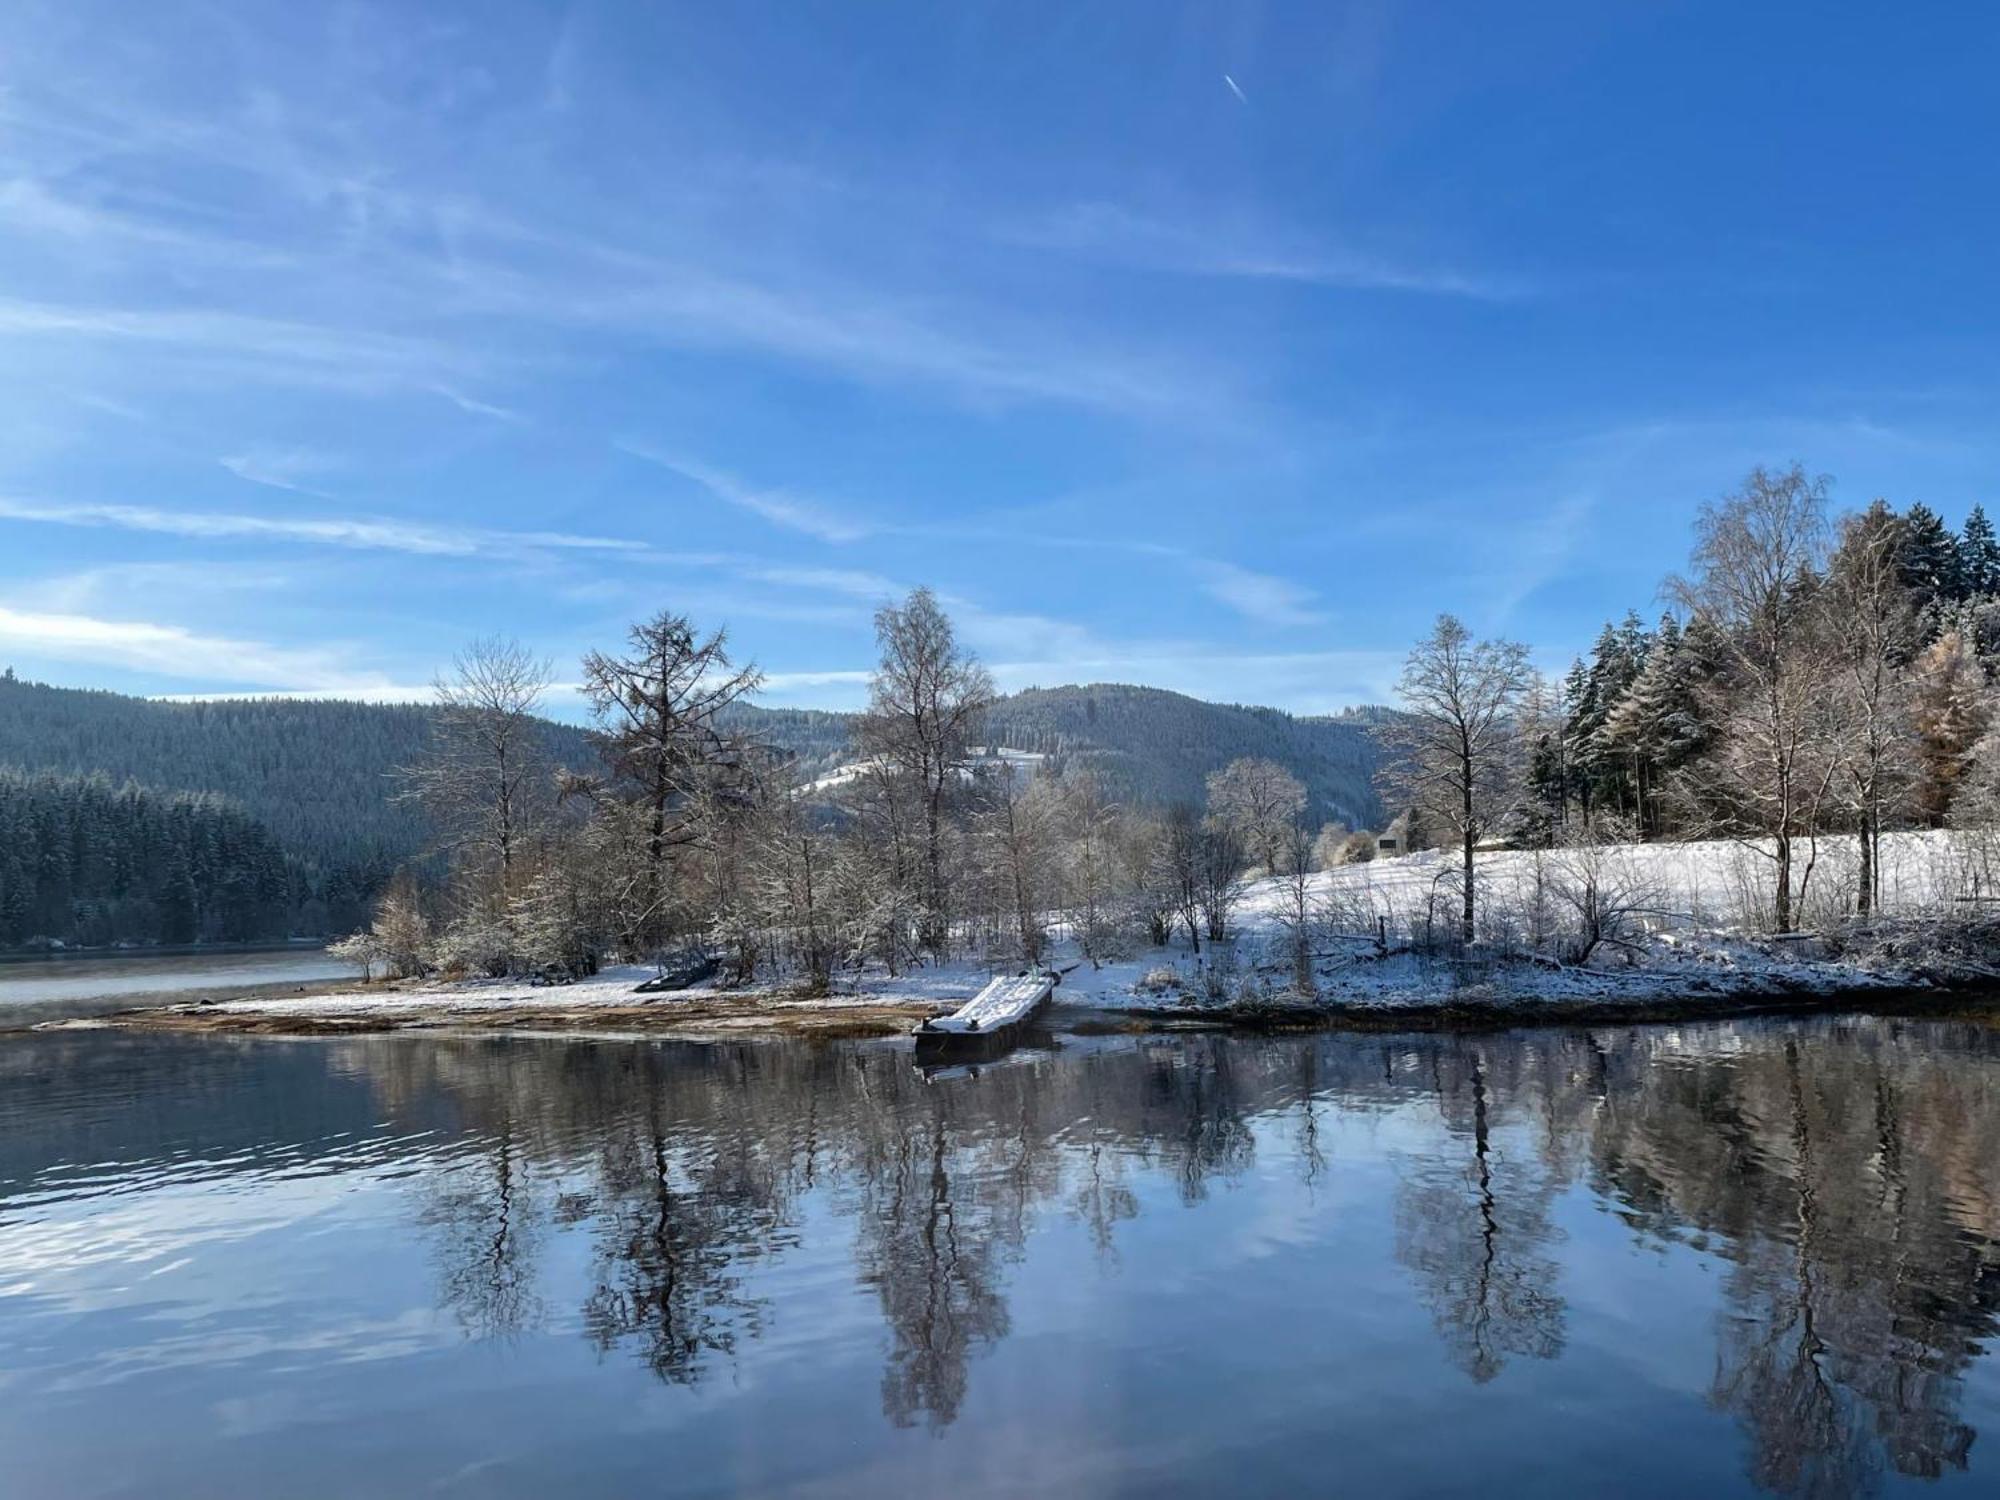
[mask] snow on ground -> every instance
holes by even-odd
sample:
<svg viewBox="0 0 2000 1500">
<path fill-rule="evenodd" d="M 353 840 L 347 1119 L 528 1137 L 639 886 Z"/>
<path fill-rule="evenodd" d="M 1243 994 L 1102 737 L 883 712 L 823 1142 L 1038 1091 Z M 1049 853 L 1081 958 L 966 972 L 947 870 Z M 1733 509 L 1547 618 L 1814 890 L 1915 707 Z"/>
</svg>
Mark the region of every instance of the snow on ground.
<svg viewBox="0 0 2000 1500">
<path fill-rule="evenodd" d="M 1768 904 L 1772 864 L 1767 854 L 1735 840 L 1608 846 L 1600 856 L 1600 882 L 1610 879 L 1648 897 L 1654 928 L 1736 932 L 1756 927 L 1752 911 Z M 1314 901 L 1340 921 L 1378 913 L 1394 923 L 1422 919 L 1434 898 L 1438 923 L 1448 922 L 1457 902 L 1458 854 L 1434 850 L 1399 858 L 1339 867 L 1310 876 Z M 1999 894 L 1983 842 L 1948 831 L 1884 834 L 1882 841 L 1882 900 L 1885 913 L 1911 915 L 1941 911 L 1959 897 Z M 1490 851 L 1475 855 L 1475 884 L 1482 911 L 1503 909 L 1521 921 L 1531 915 L 1538 879 L 1552 914 L 1559 915 L 1561 883 L 1576 870 L 1579 856 L 1557 851 Z M 1806 890 L 1802 926 L 1835 921 L 1845 913 L 1855 887 L 1858 848 L 1851 836 L 1798 844 L 1794 858 L 1801 871 L 1810 857 L 1815 863 Z M 1273 926 L 1289 894 L 1282 881 L 1254 882 L 1238 912 L 1248 928 Z"/>
<path fill-rule="evenodd" d="M 1048 758 L 1045 754 L 1002 747 L 972 747 L 957 769 L 959 779 L 968 781 L 981 771 L 990 771 L 1004 766 L 1012 777 L 1024 782 L 1041 772 Z M 877 762 L 865 760 L 842 764 L 799 787 L 799 795 L 807 797 L 823 796 L 862 779 L 876 768 Z"/>
<path fill-rule="evenodd" d="M 1561 886 L 1577 874 L 1572 855 L 1510 851 L 1480 853 L 1475 864 L 1483 923 L 1524 940 L 1465 960 L 1408 951 L 1408 939 L 1429 917 L 1446 933 L 1456 914 L 1456 857 L 1437 851 L 1333 869 L 1310 876 L 1316 983 L 1322 1004 L 1370 1010 L 1476 1005 L 1532 1008 L 1537 1002 L 1616 1003 L 1903 988 L 1922 978 L 1890 945 L 1845 944 L 1838 953 L 1821 940 L 1790 941 L 1762 934 L 1756 912 L 1768 899 L 1770 862 L 1752 848 L 1721 841 L 1612 847 L 1597 857 L 1596 878 L 1627 893 L 1635 908 L 1627 943 L 1601 950 L 1584 966 L 1525 952 L 1540 899 L 1543 924 L 1564 919 Z M 314 996 L 233 1000 L 200 1007 L 205 1013 L 288 1014 L 335 1019 L 460 1018 L 541 1008 L 568 1012 L 721 1000 L 768 1002 L 789 1009 L 907 1004 L 947 1012 L 975 996 L 996 977 L 1020 972 L 1016 963 L 965 959 L 893 975 L 878 967 L 838 978 L 835 995 L 806 1002 L 789 997 L 790 979 L 770 979 L 745 989 L 636 993 L 656 971 L 648 966 L 617 966 L 570 985 L 543 987 L 521 980 L 473 980 L 382 986 Z M 1048 960 L 1063 973 L 1053 998 L 1059 1008 L 1226 1011 L 1236 1007 L 1294 1004 L 1282 916 L 1292 896 L 1283 880 L 1251 881 L 1236 912 L 1234 941 L 1193 954 L 1183 941 L 1093 966 L 1060 929 Z M 1981 902 L 1999 890 L 1979 842 L 1943 832 L 1884 836 L 1884 917 L 1897 920 L 1988 910 Z M 1835 925 L 1853 889 L 1856 850 L 1853 839 L 1821 840 L 1803 910 L 1806 925 Z"/>
</svg>

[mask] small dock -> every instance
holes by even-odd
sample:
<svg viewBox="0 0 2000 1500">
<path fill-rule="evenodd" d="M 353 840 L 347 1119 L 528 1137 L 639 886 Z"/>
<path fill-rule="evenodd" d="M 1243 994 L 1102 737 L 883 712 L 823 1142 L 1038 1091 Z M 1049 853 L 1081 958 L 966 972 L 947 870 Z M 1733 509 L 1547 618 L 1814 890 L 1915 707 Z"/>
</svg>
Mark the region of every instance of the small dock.
<svg viewBox="0 0 2000 1500">
<path fill-rule="evenodd" d="M 931 1051 L 983 1051 L 1007 1045 L 1022 1026 L 1050 999 L 1059 976 L 1051 971 L 1035 970 L 1023 974 L 995 978 L 978 995 L 950 1015 L 925 1021 L 914 1032 L 920 1049 Z"/>
</svg>

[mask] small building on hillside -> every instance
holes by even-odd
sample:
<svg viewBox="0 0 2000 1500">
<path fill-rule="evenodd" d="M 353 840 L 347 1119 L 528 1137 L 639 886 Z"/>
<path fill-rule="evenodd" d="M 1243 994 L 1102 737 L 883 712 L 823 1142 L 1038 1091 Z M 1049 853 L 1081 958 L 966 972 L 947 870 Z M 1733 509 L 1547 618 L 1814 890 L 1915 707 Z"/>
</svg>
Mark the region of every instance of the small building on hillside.
<svg viewBox="0 0 2000 1500">
<path fill-rule="evenodd" d="M 1407 811 L 1393 820 L 1387 827 L 1375 836 L 1374 857 L 1378 859 L 1395 858 L 1411 852 L 1411 816 Z"/>
</svg>

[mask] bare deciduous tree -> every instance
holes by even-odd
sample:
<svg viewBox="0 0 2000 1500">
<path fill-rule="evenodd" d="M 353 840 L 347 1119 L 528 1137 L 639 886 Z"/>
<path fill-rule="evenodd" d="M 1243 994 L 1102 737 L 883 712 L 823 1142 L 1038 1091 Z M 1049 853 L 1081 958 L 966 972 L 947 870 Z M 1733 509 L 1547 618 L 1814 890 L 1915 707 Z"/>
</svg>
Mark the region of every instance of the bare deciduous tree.
<svg viewBox="0 0 2000 1500">
<path fill-rule="evenodd" d="M 1474 641 L 1470 631 L 1454 617 L 1441 614 L 1431 634 L 1411 651 L 1397 689 L 1404 713 L 1387 733 L 1386 792 L 1412 805 L 1425 825 L 1449 831 L 1462 854 L 1460 938 L 1473 941 L 1476 915 L 1475 848 L 1507 809 L 1515 777 L 1516 711 L 1531 678 L 1525 647 L 1507 640 Z"/>
<path fill-rule="evenodd" d="M 1062 811 L 1060 793 L 1051 783 L 1032 779 L 1013 762 L 1003 759 L 979 772 L 973 835 L 989 880 L 1011 914 L 1022 959 L 1034 964 L 1043 959 L 1047 938 L 1043 915 L 1052 886 Z"/>
<path fill-rule="evenodd" d="M 1832 752 L 1831 671 L 1815 595 L 1826 554 L 1825 478 L 1810 478 L 1797 465 L 1781 474 L 1755 468 L 1738 493 L 1701 509 L 1690 577 L 1670 579 L 1666 590 L 1678 605 L 1716 627 L 1722 652 L 1721 674 L 1707 689 L 1723 733 L 1716 753 L 1703 764 L 1701 803 L 1714 830 L 1738 836 L 1774 865 L 1774 919 L 1779 930 L 1789 929 L 1811 871 L 1810 859 L 1795 884 L 1796 844 L 1815 839 L 1838 761 Z"/>
<path fill-rule="evenodd" d="M 1631 846 L 1637 839 L 1637 829 L 1608 814 L 1572 826 L 1556 850 L 1547 858 L 1547 888 L 1572 921 L 1566 956 L 1574 963 L 1586 963 L 1603 945 L 1625 945 L 1638 917 L 1659 913 L 1663 903 L 1655 883 L 1646 878 L 1644 865 L 1633 858 Z"/>
<path fill-rule="evenodd" d="M 1311 875 L 1315 842 L 1303 818 L 1297 818 L 1288 829 L 1274 873 L 1279 876 L 1279 905 L 1277 918 L 1284 935 L 1295 993 L 1302 1001 L 1317 998 L 1313 945 L 1316 922 Z"/>
<path fill-rule="evenodd" d="M 921 804 L 923 944 L 934 957 L 944 957 L 949 946 L 950 904 L 945 867 L 946 805 L 984 711 L 995 697 L 991 677 L 972 655 L 958 644 L 951 622 L 929 589 L 917 588 L 902 605 L 886 605 L 876 614 L 875 627 L 882 658 L 871 681 L 869 706 L 859 722 L 859 737 L 863 751 L 896 768 L 914 784 Z"/>
<path fill-rule="evenodd" d="M 1829 567 L 1823 621 L 1837 661 L 1835 685 L 1843 711 L 1842 783 L 1856 827 L 1859 856 L 1854 910 L 1866 918 L 1880 899 L 1880 837 L 1886 809 L 1907 780 L 1909 704 L 1901 674 L 1916 649 L 1920 632 L 1914 598 L 1903 579 L 1902 521 L 1879 500 L 1863 514 L 1847 517 Z"/>
<path fill-rule="evenodd" d="M 1235 832 L 1221 821 L 1209 818 L 1198 826 L 1196 848 L 1196 899 L 1208 937 L 1212 943 L 1220 943 L 1228 939 L 1230 918 L 1244 894 L 1243 870 L 1244 849 Z"/>
<path fill-rule="evenodd" d="M 426 759 L 402 773 L 406 794 L 417 799 L 442 830 L 448 847 L 494 867 L 500 902 L 511 896 L 518 849 L 541 811 L 552 781 L 537 715 L 553 673 L 549 665 L 515 641 L 491 637 L 474 641 L 455 657 L 450 671 L 436 681 L 432 744 Z"/>
<path fill-rule="evenodd" d="M 1209 815 L 1222 821 L 1268 873 L 1277 873 L 1295 821 L 1306 805 L 1306 789 L 1300 780 L 1279 763 L 1263 757 L 1241 757 L 1206 778 Z"/>
</svg>

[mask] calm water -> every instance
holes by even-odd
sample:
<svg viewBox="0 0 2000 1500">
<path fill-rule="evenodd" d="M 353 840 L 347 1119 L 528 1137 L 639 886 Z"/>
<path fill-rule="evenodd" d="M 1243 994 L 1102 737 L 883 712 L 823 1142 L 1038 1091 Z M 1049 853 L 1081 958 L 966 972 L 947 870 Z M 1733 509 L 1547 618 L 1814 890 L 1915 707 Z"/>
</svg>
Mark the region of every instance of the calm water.
<svg viewBox="0 0 2000 1500">
<path fill-rule="evenodd" d="M 482 1039 L 227 1040 L 78 1033 L 0 1038 L 0 1444 L 7 1496 L 730 1494 L 1409 1495 L 1994 1493 L 2000 1489 L 2000 1381 L 1989 1353 L 2000 1295 L 2000 1033 L 1954 1022 L 1754 1023 L 1461 1037 L 1079 1040 L 972 1075 L 924 1079 L 894 1045 L 709 1045 Z"/>
<path fill-rule="evenodd" d="M 359 975 L 356 966 L 336 961 L 316 947 L 179 954 L 94 954 L 69 957 L 0 960 L 0 1026 L 22 1024 L 58 1016 L 99 1014 L 152 1000 L 179 1002 L 193 995 L 328 981 Z"/>
</svg>

